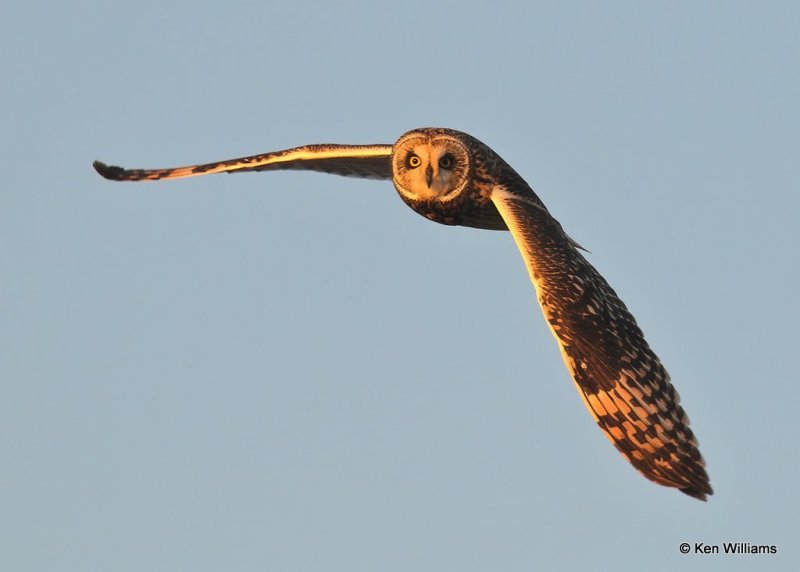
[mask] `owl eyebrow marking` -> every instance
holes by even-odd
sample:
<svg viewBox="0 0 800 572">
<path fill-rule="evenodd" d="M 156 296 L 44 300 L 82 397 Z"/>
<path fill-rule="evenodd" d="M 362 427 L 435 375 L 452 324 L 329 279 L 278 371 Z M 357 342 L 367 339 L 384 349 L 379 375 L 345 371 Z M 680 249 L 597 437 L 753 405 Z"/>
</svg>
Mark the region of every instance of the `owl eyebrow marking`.
<svg viewBox="0 0 800 572">
<path fill-rule="evenodd" d="M 417 213 L 437 223 L 510 232 L 532 282 L 541 310 L 559 349 L 563 361 L 583 403 L 603 433 L 636 470 L 650 480 L 704 501 L 713 491 L 698 444 L 676 390 L 665 367 L 650 346 L 631 312 L 596 268 L 581 254 L 582 246 L 573 241 L 529 185 L 497 153 L 476 138 L 457 130 L 425 127 L 409 131 L 392 144 L 361 145 L 315 144 L 224 161 L 164 169 L 127 169 L 95 161 L 94 167 L 103 178 L 119 181 L 143 181 L 200 176 L 212 173 L 279 170 L 310 170 L 351 177 L 391 180 L 402 201 Z M 442 152 L 460 166 L 432 185 L 406 164 L 415 147 L 430 158 Z"/>
</svg>

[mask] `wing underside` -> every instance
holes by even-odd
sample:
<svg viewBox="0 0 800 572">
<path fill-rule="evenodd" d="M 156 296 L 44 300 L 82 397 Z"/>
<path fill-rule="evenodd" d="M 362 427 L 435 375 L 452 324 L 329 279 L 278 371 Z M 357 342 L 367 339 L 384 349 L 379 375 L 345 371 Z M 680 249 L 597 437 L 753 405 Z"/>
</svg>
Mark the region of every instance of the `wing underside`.
<svg viewBox="0 0 800 572">
<path fill-rule="evenodd" d="M 565 363 L 585 404 L 604 433 L 624 456 L 649 479 L 666 486 L 674 487 L 691 496 L 704 500 L 712 491 L 700 452 L 679 398 L 660 360 L 650 348 L 634 318 L 606 281 L 575 247 L 556 221 L 538 201 L 499 187 L 492 194 L 492 200 L 512 233 L 534 284 L 541 307 L 560 348 Z"/>
<path fill-rule="evenodd" d="M 351 145 L 323 144 L 306 146 L 217 162 L 162 169 L 127 169 L 116 166 L 110 166 L 98 161 L 93 162 L 94 167 L 100 175 L 107 179 L 119 181 L 143 181 L 192 177 L 216 173 L 254 171 L 283 170 L 309 170 L 351 177 L 378 179 L 391 179 L 392 173 L 390 161 L 392 146 L 383 144 L 373 145 Z"/>
</svg>

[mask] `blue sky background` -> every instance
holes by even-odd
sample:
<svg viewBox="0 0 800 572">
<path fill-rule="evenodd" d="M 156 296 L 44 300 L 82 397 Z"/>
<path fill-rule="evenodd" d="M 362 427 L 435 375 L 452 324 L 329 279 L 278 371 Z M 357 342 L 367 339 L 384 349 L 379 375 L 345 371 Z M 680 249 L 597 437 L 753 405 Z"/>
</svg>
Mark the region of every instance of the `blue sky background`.
<svg viewBox="0 0 800 572">
<path fill-rule="evenodd" d="M 798 568 L 798 278 L 798 134 L 800 130 L 799 10 L 797 3 L 490 3 L 244 2 L 12 2 L 0 17 L 0 155 L 4 172 L 0 195 L 0 513 L 0 559 L 3 570 L 182 570 L 391 571 L 593 569 L 789 570 Z M 596 428 L 569 379 L 510 235 L 434 225 L 405 207 L 390 184 L 307 173 L 240 174 L 141 185 L 107 183 L 91 170 L 93 158 L 133 167 L 161 167 L 216 160 L 315 142 L 390 143 L 408 129 L 430 125 L 458 128 L 484 140 L 525 177 L 630 307 L 670 372 L 698 435 L 716 493 L 707 504 L 652 484 L 635 472 Z M 775 543 L 777 556 L 680 555 L 682 541 Z"/>
</svg>

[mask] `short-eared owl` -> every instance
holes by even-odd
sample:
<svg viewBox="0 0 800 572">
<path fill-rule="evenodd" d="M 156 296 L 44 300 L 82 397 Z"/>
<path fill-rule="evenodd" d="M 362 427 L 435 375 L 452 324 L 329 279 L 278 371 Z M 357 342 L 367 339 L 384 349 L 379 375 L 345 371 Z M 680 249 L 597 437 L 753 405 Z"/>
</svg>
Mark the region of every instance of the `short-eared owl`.
<svg viewBox="0 0 800 572">
<path fill-rule="evenodd" d="M 559 347 L 565 363 L 587 408 L 607 437 L 630 462 L 649 479 L 703 500 L 712 492 L 702 458 L 679 397 L 658 357 L 650 348 L 631 313 L 602 276 L 591 265 L 527 183 L 491 149 L 470 135 L 449 129 L 423 128 L 404 133 L 394 145 L 311 145 L 220 162 L 169 169 L 126 169 L 97 162 L 93 166 L 104 178 L 120 181 L 138 181 L 188 177 L 225 172 L 283 170 L 310 170 L 346 176 L 377 179 L 391 179 L 404 202 L 420 215 L 441 224 L 511 231 L 535 287 L 541 308 Z"/>
</svg>

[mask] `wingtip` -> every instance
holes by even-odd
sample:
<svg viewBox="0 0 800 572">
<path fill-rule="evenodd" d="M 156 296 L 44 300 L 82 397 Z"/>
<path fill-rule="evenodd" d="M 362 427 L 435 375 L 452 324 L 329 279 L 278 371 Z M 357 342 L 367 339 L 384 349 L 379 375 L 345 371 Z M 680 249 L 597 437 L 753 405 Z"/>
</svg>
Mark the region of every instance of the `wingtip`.
<svg viewBox="0 0 800 572">
<path fill-rule="evenodd" d="M 100 161 L 94 160 L 93 166 L 97 173 L 106 179 L 111 180 L 122 180 L 122 176 L 125 172 L 124 168 L 118 166 L 108 165 Z"/>
<path fill-rule="evenodd" d="M 701 489 L 697 487 L 688 487 L 680 489 L 679 490 L 684 493 L 703 502 L 707 502 L 708 496 L 713 495 L 713 490 L 710 485 L 706 485 L 706 487 Z"/>
</svg>

